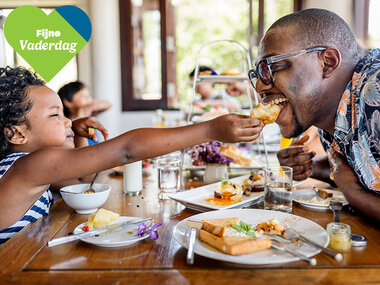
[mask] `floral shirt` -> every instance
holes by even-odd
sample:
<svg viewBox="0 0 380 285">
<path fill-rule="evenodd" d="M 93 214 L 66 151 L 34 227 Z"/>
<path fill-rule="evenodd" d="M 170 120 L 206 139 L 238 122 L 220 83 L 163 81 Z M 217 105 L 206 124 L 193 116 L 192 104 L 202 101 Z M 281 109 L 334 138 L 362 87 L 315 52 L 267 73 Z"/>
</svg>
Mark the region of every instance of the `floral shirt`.
<svg viewBox="0 0 380 285">
<path fill-rule="evenodd" d="M 325 150 L 332 148 L 346 157 L 348 163 L 355 172 L 363 186 L 368 189 L 376 192 L 380 194 L 380 49 L 373 49 L 359 62 L 355 69 L 351 80 L 347 86 L 342 96 L 337 112 L 334 136 L 328 133 L 320 130 L 320 137 Z"/>
</svg>

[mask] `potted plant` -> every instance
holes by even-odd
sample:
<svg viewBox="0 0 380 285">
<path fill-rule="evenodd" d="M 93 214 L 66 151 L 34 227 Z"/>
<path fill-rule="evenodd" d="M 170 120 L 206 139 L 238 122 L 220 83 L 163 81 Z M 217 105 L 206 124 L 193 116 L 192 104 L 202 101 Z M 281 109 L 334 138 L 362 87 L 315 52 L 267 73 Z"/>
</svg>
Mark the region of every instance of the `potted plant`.
<svg viewBox="0 0 380 285">
<path fill-rule="evenodd" d="M 205 165 L 205 171 L 203 180 L 206 184 L 213 183 L 219 181 L 223 179 L 228 179 L 228 164 L 234 160 L 227 157 L 220 153 L 220 149 L 221 143 L 214 141 L 195 146 L 192 150 L 190 154 L 194 165 Z"/>
</svg>

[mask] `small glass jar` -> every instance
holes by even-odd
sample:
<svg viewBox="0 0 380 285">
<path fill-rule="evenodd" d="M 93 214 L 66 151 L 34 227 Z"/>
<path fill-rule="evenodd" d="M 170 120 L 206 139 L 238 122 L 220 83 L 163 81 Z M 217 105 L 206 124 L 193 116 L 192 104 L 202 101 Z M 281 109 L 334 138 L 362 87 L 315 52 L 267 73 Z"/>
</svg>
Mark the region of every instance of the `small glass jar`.
<svg viewBox="0 0 380 285">
<path fill-rule="evenodd" d="M 336 251 L 341 252 L 345 252 L 350 251 L 351 247 L 351 230 L 349 225 L 342 223 L 337 222 L 333 222 L 328 224 L 326 229 L 327 233 L 328 234 L 330 239 L 328 247 Z"/>
</svg>

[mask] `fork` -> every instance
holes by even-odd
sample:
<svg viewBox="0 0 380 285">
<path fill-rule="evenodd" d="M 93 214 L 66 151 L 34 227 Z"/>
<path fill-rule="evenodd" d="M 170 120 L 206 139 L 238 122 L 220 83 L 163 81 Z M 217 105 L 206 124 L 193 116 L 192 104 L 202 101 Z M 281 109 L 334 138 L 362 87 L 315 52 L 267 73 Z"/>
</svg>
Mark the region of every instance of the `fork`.
<svg viewBox="0 0 380 285">
<path fill-rule="evenodd" d="M 334 258 L 338 262 L 342 260 L 343 258 L 342 254 L 329 249 L 322 246 L 315 242 L 311 240 L 310 240 L 304 236 L 299 234 L 288 228 L 285 229 L 285 233 L 286 239 L 287 239 L 291 240 L 295 238 L 299 239 L 315 248 L 319 249 L 326 254 Z"/>
<path fill-rule="evenodd" d="M 315 266 L 317 263 L 316 259 L 312 257 L 308 257 L 305 255 L 296 251 L 290 249 L 286 247 L 281 245 L 281 244 L 278 240 L 274 239 L 272 239 L 272 241 L 276 241 L 278 244 L 279 245 L 275 245 L 272 243 L 271 247 L 279 251 L 291 254 L 292 255 L 308 262 L 311 266 Z"/>
</svg>

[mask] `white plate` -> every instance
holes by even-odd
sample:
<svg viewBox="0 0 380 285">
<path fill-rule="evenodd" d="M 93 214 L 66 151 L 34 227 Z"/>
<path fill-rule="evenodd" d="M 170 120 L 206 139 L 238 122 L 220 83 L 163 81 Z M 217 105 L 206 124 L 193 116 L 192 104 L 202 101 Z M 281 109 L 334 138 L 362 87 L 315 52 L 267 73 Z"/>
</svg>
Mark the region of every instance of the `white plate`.
<svg viewBox="0 0 380 285">
<path fill-rule="evenodd" d="M 84 242 L 103 247 L 118 247 L 130 245 L 149 237 L 149 233 L 141 237 L 137 236 L 138 225 L 130 225 L 132 226 L 121 229 L 112 230 L 102 234 L 98 236 L 93 236 L 87 237 L 80 239 Z M 136 217 L 120 216 L 117 221 L 110 222 L 110 225 L 117 224 L 132 220 L 137 220 L 142 218 Z M 83 233 L 82 227 L 86 225 L 86 222 L 77 226 L 74 230 L 73 234 L 78 234 Z"/>
<path fill-rule="evenodd" d="M 339 191 L 326 189 L 325 191 L 331 193 L 333 193 L 333 198 L 321 199 L 313 189 L 299 189 L 294 191 L 293 190 L 292 197 L 293 201 L 307 208 L 317 210 L 325 210 L 329 209 L 328 205 L 329 201 L 333 199 L 337 199 L 343 203 L 343 205 L 347 205 L 348 203 L 343 194 Z M 328 203 L 326 204 L 322 204 L 300 201 L 303 200 L 309 201 L 314 198 L 317 197 L 318 202 L 319 201 L 325 201 Z"/>
<path fill-rule="evenodd" d="M 303 235 L 309 239 L 323 246 L 328 246 L 329 238 L 324 228 L 312 221 L 295 215 L 276 211 L 253 209 L 229 209 L 231 210 L 214 211 L 195 215 L 190 218 L 195 219 L 213 219 L 232 218 L 236 217 L 248 224 L 256 224 L 273 218 L 277 219 L 279 223 L 292 229 L 298 233 Z M 300 260 L 297 257 L 270 249 L 254 253 L 235 256 L 225 254 L 201 242 L 197 239 L 195 243 L 195 253 L 202 256 L 217 260 L 234 263 L 249 265 L 266 264 L 282 263 Z M 183 247 L 187 248 L 188 233 L 187 218 L 178 223 L 173 230 L 173 235 L 176 241 L 180 243 Z M 309 257 L 314 256 L 321 251 L 304 243 L 289 245 L 289 248 L 293 249 Z"/>
<path fill-rule="evenodd" d="M 182 204 L 191 209 L 204 212 L 205 211 L 225 209 L 236 208 L 241 208 L 246 207 L 255 203 L 259 201 L 263 196 L 264 192 L 252 192 L 250 196 L 243 195 L 243 201 L 236 203 L 230 205 L 222 206 L 211 205 L 206 202 L 205 199 L 214 197 L 214 192 L 215 186 L 219 184 L 220 182 L 215 183 L 199 187 L 189 190 L 169 195 L 170 198 Z M 242 184 L 242 182 L 251 175 L 245 175 L 229 179 L 230 182 Z"/>
</svg>

